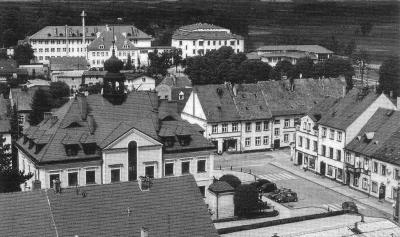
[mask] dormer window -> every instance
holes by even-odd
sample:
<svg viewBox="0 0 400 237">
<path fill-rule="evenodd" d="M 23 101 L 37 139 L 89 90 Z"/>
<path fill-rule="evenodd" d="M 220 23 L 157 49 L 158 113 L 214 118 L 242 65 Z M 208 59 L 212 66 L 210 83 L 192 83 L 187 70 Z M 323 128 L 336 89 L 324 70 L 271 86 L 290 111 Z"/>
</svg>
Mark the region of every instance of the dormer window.
<svg viewBox="0 0 400 237">
<path fill-rule="evenodd" d="M 104 45 L 99 45 L 99 49 L 104 49 Z"/>
<path fill-rule="evenodd" d="M 35 154 L 39 153 L 45 145 L 46 144 L 36 144 Z"/>
<path fill-rule="evenodd" d="M 86 155 L 90 155 L 95 154 L 97 146 L 96 147 L 96 143 L 85 143 L 87 144 L 82 144 L 83 150 Z"/>
<path fill-rule="evenodd" d="M 123 47 L 123 49 L 129 49 L 129 45 L 128 44 L 124 44 Z"/>
<path fill-rule="evenodd" d="M 182 90 L 179 94 L 179 100 L 184 100 L 184 94 Z"/>
<path fill-rule="evenodd" d="M 173 137 L 166 137 L 165 140 L 165 146 L 168 147 L 173 147 L 175 140 L 175 138 Z"/>
<path fill-rule="evenodd" d="M 29 146 L 28 147 L 29 149 L 33 148 L 34 144 L 33 140 L 29 139 Z"/>
<path fill-rule="evenodd" d="M 65 145 L 65 149 L 67 156 L 76 156 L 77 154 L 79 149 L 79 145 L 75 144 L 70 144 L 72 145 Z"/>
<path fill-rule="evenodd" d="M 190 141 L 190 136 L 186 135 L 184 136 L 179 136 L 178 139 L 181 146 L 185 146 L 189 145 Z"/>
</svg>

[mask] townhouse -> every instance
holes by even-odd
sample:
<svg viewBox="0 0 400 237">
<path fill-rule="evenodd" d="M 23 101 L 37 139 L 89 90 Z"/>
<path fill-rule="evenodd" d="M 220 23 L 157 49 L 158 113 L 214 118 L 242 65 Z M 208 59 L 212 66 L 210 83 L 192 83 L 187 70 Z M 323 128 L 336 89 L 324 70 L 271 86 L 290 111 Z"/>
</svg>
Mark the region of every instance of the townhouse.
<svg viewBox="0 0 400 237">
<path fill-rule="evenodd" d="M 347 183 L 350 187 L 369 194 L 377 198 L 389 200 L 394 202 L 397 194 L 398 184 L 400 177 L 400 164 L 398 160 L 400 141 L 400 112 L 393 110 L 380 108 L 372 116 L 357 135 L 345 148 L 345 163 L 347 178 Z"/>
<path fill-rule="evenodd" d="M 196 123 L 205 130 L 205 137 L 217 144 L 218 152 L 231 151 L 245 151 L 293 146 L 295 140 L 296 124 L 300 124 L 300 118 L 316 103 L 324 99 L 326 95 L 336 98 L 341 96 L 344 84 L 343 80 L 338 78 L 317 80 L 309 79 L 296 79 L 292 85 L 289 81 L 265 81 L 254 84 L 247 84 L 231 85 L 227 83 L 223 85 L 209 85 L 195 86 L 181 114 L 182 118 L 192 123 Z"/>
<path fill-rule="evenodd" d="M 318 133 L 318 154 L 319 168 L 318 173 L 331 178 L 340 182 L 345 183 L 349 180 L 345 171 L 346 168 L 344 160 L 344 148 L 355 138 L 362 128 L 379 108 L 396 109 L 396 106 L 383 94 L 377 94 L 373 89 L 367 88 L 361 89 L 353 89 L 341 99 L 324 114 L 319 122 Z"/>
</svg>

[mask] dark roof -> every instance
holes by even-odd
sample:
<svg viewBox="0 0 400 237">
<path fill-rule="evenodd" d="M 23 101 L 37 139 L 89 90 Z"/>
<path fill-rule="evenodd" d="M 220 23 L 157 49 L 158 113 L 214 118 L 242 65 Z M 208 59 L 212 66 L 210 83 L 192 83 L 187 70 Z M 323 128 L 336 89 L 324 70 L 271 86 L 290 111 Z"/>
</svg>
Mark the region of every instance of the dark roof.
<svg viewBox="0 0 400 237">
<path fill-rule="evenodd" d="M 208 40 L 231 40 L 229 39 L 238 40 L 242 40 L 243 38 L 242 36 L 230 33 L 223 31 L 194 31 L 190 32 L 188 31 L 176 30 L 172 36 L 172 39 L 179 40 L 195 40 L 199 39 Z"/>
<path fill-rule="evenodd" d="M 395 132 L 400 130 L 400 112 L 381 108 L 379 108 L 363 127 L 356 137 L 346 146 L 346 149 L 354 152 L 362 154 L 366 156 L 377 156 L 381 157 L 381 153 L 376 151 L 382 148 L 382 146 L 389 145 L 388 141 L 389 141 Z M 396 143 L 399 147 L 400 143 Z"/>
<path fill-rule="evenodd" d="M 100 71 L 94 70 L 96 71 L 85 71 L 83 72 L 83 76 L 95 76 L 104 77 L 106 73 L 106 71 Z"/>
<path fill-rule="evenodd" d="M 194 23 L 196 24 L 186 25 L 179 28 L 180 30 L 189 31 L 198 30 L 202 30 L 213 29 L 211 30 L 225 29 L 225 28 L 215 25 L 207 23 Z"/>
<path fill-rule="evenodd" d="M 82 70 L 86 70 L 88 67 L 88 63 L 84 57 L 55 57 L 49 59 L 50 70 L 53 71 L 63 71 Z"/>
<path fill-rule="evenodd" d="M 318 122 L 321 118 L 322 114 L 326 113 L 332 106 L 338 102 L 339 98 L 336 98 L 328 96 L 327 97 L 318 102 L 316 102 L 315 106 L 312 107 L 307 113 L 307 114 L 313 121 Z"/>
<path fill-rule="evenodd" d="M 371 90 L 365 91 L 357 89 L 353 89 L 342 98 L 332 107 L 325 113 L 323 114 L 319 124 L 331 127 L 338 129 L 345 130 L 349 126 L 376 100 L 378 96 L 375 92 Z"/>
<path fill-rule="evenodd" d="M 0 75 L 3 74 L 10 74 L 17 73 L 17 65 L 15 60 L 11 59 L 0 59 Z"/>
<path fill-rule="evenodd" d="M 68 38 L 75 38 L 81 39 L 82 30 L 82 26 L 47 26 L 42 29 L 28 38 L 33 39 L 65 39 L 65 35 L 68 28 L 69 35 Z M 126 33 L 129 39 L 151 39 L 151 36 L 148 35 L 134 26 L 132 25 L 114 25 L 114 33 Z M 97 32 L 111 31 L 113 29 L 104 25 L 100 26 L 85 26 L 86 34 L 86 38 L 91 39 L 95 38 Z"/>
<path fill-rule="evenodd" d="M 398 166 L 400 166 L 400 130 L 398 129 L 397 131 L 392 134 L 380 148 L 376 150 L 374 154 L 372 155 L 373 157 L 382 161 L 394 164 Z"/>
<path fill-rule="evenodd" d="M 56 193 L 51 189 L 28 192 L 19 192 L 0 195 L 0 210 L 1 214 L 0 231 L 3 236 L 126 236 L 140 236 L 141 229 L 145 228 L 150 236 L 163 236 L 167 234 L 171 236 L 218 236 L 193 176 L 185 176 L 155 179 L 149 191 L 141 191 L 137 182 L 127 182 L 111 184 L 79 187 L 79 195 L 75 188 L 63 189 L 61 193 Z M 86 196 L 81 195 L 85 192 Z"/>
<path fill-rule="evenodd" d="M 135 49 L 135 47 L 131 41 L 125 36 L 120 33 L 115 33 L 114 36 L 112 31 L 105 31 L 100 34 L 100 36 L 93 40 L 87 47 L 88 51 L 109 51 L 112 46 L 113 46 L 112 41 L 115 40 L 115 48 L 119 50 L 131 50 Z M 105 46 L 101 49 L 100 47 L 101 45 Z"/>
<path fill-rule="evenodd" d="M 231 185 L 224 181 L 215 181 L 210 185 L 208 189 L 213 192 L 216 193 L 233 192 L 234 190 L 234 189 Z"/>
<path fill-rule="evenodd" d="M 187 101 L 190 96 L 190 95 L 193 90 L 192 88 L 172 88 L 171 93 L 171 99 L 172 101 L 176 101 L 178 109 L 178 113 L 181 113 L 185 106 Z M 179 99 L 179 95 L 182 91 L 184 95 L 183 101 Z"/>
<path fill-rule="evenodd" d="M 192 87 L 192 83 L 188 76 L 178 76 L 172 75 L 164 78 L 160 83 L 160 85 L 163 84 L 167 85 L 171 87 L 176 87 L 180 88 L 185 87 Z"/>
<path fill-rule="evenodd" d="M 212 85 L 208 85 L 194 86 L 193 90 L 197 95 L 205 115 L 208 122 L 222 122 L 237 121 L 241 120 L 240 114 L 238 112 L 235 104 L 232 98 L 231 93 L 226 85 Z"/>
<path fill-rule="evenodd" d="M 333 53 L 333 52 L 321 46 L 317 45 L 270 45 L 266 46 L 258 47 L 256 51 L 294 51 L 307 52 L 329 54 Z"/>
</svg>

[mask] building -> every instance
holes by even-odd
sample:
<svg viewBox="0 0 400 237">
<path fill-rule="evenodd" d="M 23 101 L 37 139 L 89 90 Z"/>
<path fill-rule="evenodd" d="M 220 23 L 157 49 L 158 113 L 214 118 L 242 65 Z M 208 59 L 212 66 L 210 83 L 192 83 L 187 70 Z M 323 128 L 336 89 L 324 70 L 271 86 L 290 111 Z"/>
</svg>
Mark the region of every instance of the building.
<svg viewBox="0 0 400 237">
<path fill-rule="evenodd" d="M 157 85 L 155 90 L 157 91 L 159 99 L 165 99 L 170 100 L 172 99 L 172 95 L 171 95 L 173 87 L 174 88 L 191 88 L 192 86 L 191 80 L 186 76 L 177 76 L 172 74 L 166 77 Z"/>
<path fill-rule="evenodd" d="M 298 59 L 305 57 L 308 57 L 314 61 L 314 63 L 321 62 L 333 56 L 333 52 L 321 46 L 317 45 L 271 45 L 267 46 L 263 46 L 256 49 L 254 53 L 247 54 L 250 59 L 259 59 L 264 62 L 268 63 L 269 65 L 274 66 L 280 61 L 286 60 L 292 63 L 292 64 L 296 64 Z"/>
<path fill-rule="evenodd" d="M 175 101 L 177 104 L 178 108 L 178 112 L 181 113 L 185 106 L 187 101 L 189 98 L 193 90 L 192 88 L 182 88 L 175 87 L 177 88 L 172 88 L 171 93 L 171 101 Z"/>
<path fill-rule="evenodd" d="M 375 197 L 393 202 L 395 202 L 397 195 L 398 184 L 400 179 L 400 164 L 398 160 L 400 141 L 400 112 L 388 109 L 379 108 L 363 127 L 357 135 L 345 148 L 345 157 L 344 161 L 346 166 L 347 183 L 350 187 L 369 194 Z"/>
<path fill-rule="evenodd" d="M 82 75 L 82 85 L 89 86 L 90 86 L 98 84 L 102 84 L 103 82 L 104 77 L 106 73 L 106 71 L 90 70 L 88 71 L 84 71 Z"/>
<path fill-rule="evenodd" d="M 348 182 L 348 177 L 346 177 L 346 166 L 344 160 L 344 148 L 355 138 L 362 128 L 379 108 L 396 109 L 396 106 L 383 94 L 378 94 L 371 89 L 365 88 L 363 89 L 353 89 L 341 99 L 325 113 L 323 114 L 321 119 L 318 123 L 319 127 L 318 133 L 319 137 L 318 142 L 319 149 L 318 154 L 319 168 L 318 172 L 323 175 L 343 183 Z"/>
<path fill-rule="evenodd" d="M 318 102 L 324 99 L 326 95 L 336 98 L 340 97 L 344 83 L 342 79 L 324 79 L 320 80 L 308 79 L 296 79 L 292 85 L 289 81 L 261 81 L 255 84 L 226 85 L 213 85 L 195 86 L 181 114 L 182 118 L 192 123 L 199 124 L 205 131 L 205 137 L 218 146 L 218 152 L 258 150 L 292 146 L 295 140 L 296 125 L 300 123 L 300 118 Z"/>
<path fill-rule="evenodd" d="M 234 188 L 225 181 L 215 181 L 210 185 L 208 190 L 210 194 L 209 206 L 212 211 L 212 219 L 218 220 L 219 219 L 234 218 L 234 199 L 233 201 L 234 193 Z"/>
<path fill-rule="evenodd" d="M 15 60 L 11 59 L 0 59 L 0 82 L 6 83 L 5 82 L 13 81 L 13 80 L 22 82 L 28 79 L 28 71 L 25 69 L 21 69 L 17 68 L 17 64 Z"/>
<path fill-rule="evenodd" d="M 83 74 L 88 68 L 88 63 L 84 57 L 58 57 L 54 58 L 49 58 L 49 65 L 50 77 L 53 82 L 60 81 L 65 82 L 69 87 L 73 91 L 77 91 L 82 84 L 82 78 Z"/>
<path fill-rule="evenodd" d="M 294 164 L 299 165 L 304 168 L 311 171 L 316 172 L 319 170 L 318 165 L 319 165 L 318 158 L 318 123 L 321 118 L 322 114 L 328 111 L 338 100 L 338 98 L 331 97 L 327 97 L 321 101 L 317 104 L 301 118 L 301 121 L 296 130 L 296 136 L 295 151 L 294 155 L 295 159 L 293 159 Z"/>
<path fill-rule="evenodd" d="M 203 55 L 212 50 L 216 50 L 223 46 L 228 46 L 232 48 L 235 53 L 244 52 L 244 40 L 242 36 L 234 34 L 232 34 L 230 30 L 222 27 L 206 23 L 197 23 L 195 24 L 183 26 L 179 28 L 173 33 L 172 38 L 171 46 L 182 50 L 182 57 L 185 58 L 199 55 Z"/>
<path fill-rule="evenodd" d="M 25 65 L 19 65 L 18 69 L 23 69 L 27 70 L 28 74 L 30 78 L 37 78 L 37 77 L 41 78 L 45 78 L 47 79 L 49 75 L 48 67 L 47 65 L 39 64 L 29 64 Z"/>
<path fill-rule="evenodd" d="M 50 86 L 50 82 L 48 80 L 38 79 L 31 79 L 33 80 L 28 80 L 26 84 L 23 85 L 23 87 L 25 87 L 29 89 L 30 88 L 36 87 L 39 88 L 49 88 Z"/>
<path fill-rule="evenodd" d="M 7 152 L 11 152 L 11 132 L 10 113 L 9 109 L 10 107 L 10 103 L 9 99 L 4 98 L 4 97 L 1 93 L 0 98 L 0 136 L 4 139 L 3 144 L 4 145 L 10 145 L 10 150 Z"/>
<path fill-rule="evenodd" d="M 127 88 L 128 91 L 134 91 L 132 90 L 141 91 L 154 91 L 155 89 L 156 80 L 153 78 L 142 74 L 132 73 L 125 73 L 125 77 L 126 77 L 125 83 L 124 83 Z"/>
<path fill-rule="evenodd" d="M 61 193 L 53 189 L 39 190 L 32 192 L 17 192 L 0 194 L 0 210 L 2 217 L 0 224 L 0 230 L 3 236 L 138 236 L 142 237 L 153 236 L 207 236 L 214 237 L 218 236 L 205 204 L 197 187 L 194 178 L 190 175 L 177 177 L 168 177 L 152 180 L 151 184 L 146 187 L 143 182 L 123 182 L 104 185 L 94 185 L 61 189 Z"/>
</svg>

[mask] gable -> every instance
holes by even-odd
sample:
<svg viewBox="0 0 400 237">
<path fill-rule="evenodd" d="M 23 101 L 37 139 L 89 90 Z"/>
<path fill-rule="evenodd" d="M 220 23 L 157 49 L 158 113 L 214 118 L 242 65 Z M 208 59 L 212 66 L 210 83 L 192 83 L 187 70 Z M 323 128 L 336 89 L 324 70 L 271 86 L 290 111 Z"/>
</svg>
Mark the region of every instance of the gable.
<svg viewBox="0 0 400 237">
<path fill-rule="evenodd" d="M 110 144 L 104 149 L 114 149 L 127 148 L 129 143 L 129 142 L 134 141 L 138 142 L 137 143 L 138 147 L 145 146 L 161 146 L 162 144 L 154 139 L 139 131 L 133 128 Z"/>
<path fill-rule="evenodd" d="M 182 113 L 185 113 L 201 119 L 206 120 L 206 117 L 203 109 L 197 94 L 194 92 L 192 92 L 189 97 L 183 110 Z"/>
</svg>

